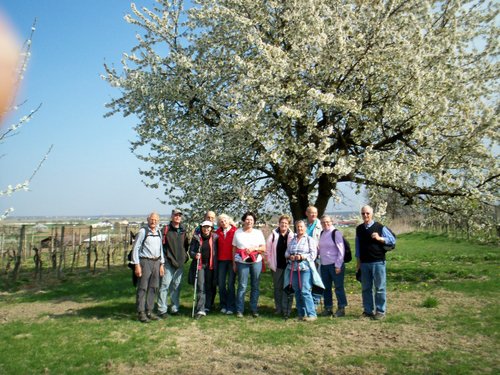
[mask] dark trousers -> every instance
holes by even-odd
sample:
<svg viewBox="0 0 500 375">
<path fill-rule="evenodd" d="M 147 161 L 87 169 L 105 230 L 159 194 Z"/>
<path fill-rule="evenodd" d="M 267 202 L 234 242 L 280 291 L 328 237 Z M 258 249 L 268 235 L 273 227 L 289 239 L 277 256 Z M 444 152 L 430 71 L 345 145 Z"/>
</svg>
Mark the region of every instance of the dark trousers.
<svg viewBox="0 0 500 375">
<path fill-rule="evenodd" d="M 160 260 L 154 260 L 143 258 L 140 259 L 140 264 L 142 271 L 142 275 L 138 280 L 136 298 L 136 308 L 138 313 L 145 312 L 151 312 L 154 307 L 155 297 L 159 288 L 160 274 Z"/>
<path fill-rule="evenodd" d="M 206 309 L 212 309 L 212 299 L 214 280 L 215 273 L 214 270 L 210 270 L 208 266 L 204 265 L 198 272 L 197 286 L 196 307 L 196 312 L 203 311 Z"/>
<path fill-rule="evenodd" d="M 235 312 L 236 311 L 235 300 L 235 283 L 236 275 L 233 268 L 232 260 L 226 260 L 218 262 L 218 283 L 219 289 L 220 307 L 230 311 Z"/>
<path fill-rule="evenodd" d="M 293 294 L 289 292 L 289 294 L 284 291 L 284 281 L 285 269 L 281 269 L 277 268 L 276 271 L 271 271 L 273 280 L 274 292 L 274 297 L 275 307 L 276 313 L 281 314 L 285 316 L 289 316 L 290 314 L 293 302 Z"/>
</svg>

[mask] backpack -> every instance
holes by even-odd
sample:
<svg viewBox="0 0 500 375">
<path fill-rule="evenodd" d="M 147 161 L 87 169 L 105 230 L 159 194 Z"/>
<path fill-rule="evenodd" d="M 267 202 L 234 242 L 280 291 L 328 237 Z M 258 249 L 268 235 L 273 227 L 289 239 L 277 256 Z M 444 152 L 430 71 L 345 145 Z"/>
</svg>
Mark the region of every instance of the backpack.
<svg viewBox="0 0 500 375">
<path fill-rule="evenodd" d="M 344 256 L 344 263 L 348 263 L 352 260 L 352 256 L 351 247 L 348 241 L 345 239 L 343 235 L 342 236 L 345 251 Z M 339 231 L 336 229 L 334 229 L 332 233 L 332 239 L 334 242 L 335 244 L 335 235 L 336 231 Z"/>
<path fill-rule="evenodd" d="M 384 244 L 382 246 L 385 252 L 391 251 L 395 249 L 395 244 L 391 245 L 388 245 Z M 386 226 L 385 227 L 394 237 L 396 240 L 396 236 L 392 230 Z"/>
</svg>

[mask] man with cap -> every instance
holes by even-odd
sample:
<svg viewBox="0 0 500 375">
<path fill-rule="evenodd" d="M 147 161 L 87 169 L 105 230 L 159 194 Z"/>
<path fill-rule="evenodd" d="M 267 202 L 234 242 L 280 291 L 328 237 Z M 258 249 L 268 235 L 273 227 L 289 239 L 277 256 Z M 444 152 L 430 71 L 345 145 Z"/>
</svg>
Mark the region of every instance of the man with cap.
<svg viewBox="0 0 500 375">
<path fill-rule="evenodd" d="M 182 217 L 182 211 L 179 209 L 172 210 L 170 223 L 164 227 L 163 238 L 163 249 L 165 261 L 165 273 L 162 279 L 158 299 L 158 314 L 160 318 L 167 318 L 168 300 L 169 293 L 171 302 L 170 313 L 173 315 L 177 315 L 179 311 L 180 300 L 180 290 L 184 264 L 188 259 L 187 251 L 189 245 L 185 228 L 181 225 Z"/>
<path fill-rule="evenodd" d="M 197 290 L 196 307 L 196 318 L 198 319 L 205 315 L 212 307 L 212 294 L 217 281 L 217 254 L 218 236 L 213 231 L 213 222 L 206 220 L 200 224 L 201 229 L 200 233 L 194 235 L 191 241 L 189 253 L 193 260 L 190 269 L 190 282 L 194 284 L 196 269 L 198 269 L 198 273 L 196 289 Z"/>
</svg>

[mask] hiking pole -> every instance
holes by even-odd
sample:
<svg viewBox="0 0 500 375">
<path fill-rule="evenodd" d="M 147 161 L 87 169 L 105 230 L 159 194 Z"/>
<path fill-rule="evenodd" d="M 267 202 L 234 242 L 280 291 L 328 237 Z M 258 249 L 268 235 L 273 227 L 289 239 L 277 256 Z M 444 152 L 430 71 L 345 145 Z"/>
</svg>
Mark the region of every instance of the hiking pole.
<svg viewBox="0 0 500 375">
<path fill-rule="evenodd" d="M 193 305 L 192 310 L 192 318 L 194 318 L 195 309 L 196 303 L 197 287 L 198 275 L 200 267 L 200 258 L 198 258 L 197 261 L 195 276 L 194 285 Z M 198 254 L 200 254 L 199 251 Z"/>
</svg>

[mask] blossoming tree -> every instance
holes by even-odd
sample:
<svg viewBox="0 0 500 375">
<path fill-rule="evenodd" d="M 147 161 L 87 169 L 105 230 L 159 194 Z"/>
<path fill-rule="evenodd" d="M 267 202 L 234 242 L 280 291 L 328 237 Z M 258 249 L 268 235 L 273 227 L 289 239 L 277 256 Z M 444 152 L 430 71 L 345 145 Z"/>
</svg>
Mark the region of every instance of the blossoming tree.
<svg viewBox="0 0 500 375">
<path fill-rule="evenodd" d="M 497 112 L 498 101 L 498 43 L 495 17 L 499 3 L 478 1 L 422 1 L 248 0 L 198 0 L 194 6 L 184 10 L 182 1 L 158 1 L 157 8 L 140 10 L 132 3 L 133 15 L 126 16 L 127 21 L 142 30 L 137 36 L 138 44 L 122 60 L 122 69 L 106 66 L 106 79 L 122 93 L 109 103 L 110 115 L 118 112 L 138 115 L 137 138 L 131 147 L 148 166 L 142 173 L 152 188 L 164 187 L 170 204 L 189 204 L 195 211 L 211 208 L 241 211 L 248 207 L 262 211 L 289 209 L 295 218 L 302 217 L 308 204 L 314 204 L 322 214 L 331 198 L 338 197 L 338 183 L 345 182 L 392 189 L 410 203 L 418 201 L 444 211 L 456 196 L 492 202 L 498 189 L 499 164 L 492 151 L 499 138 Z"/>
</svg>

